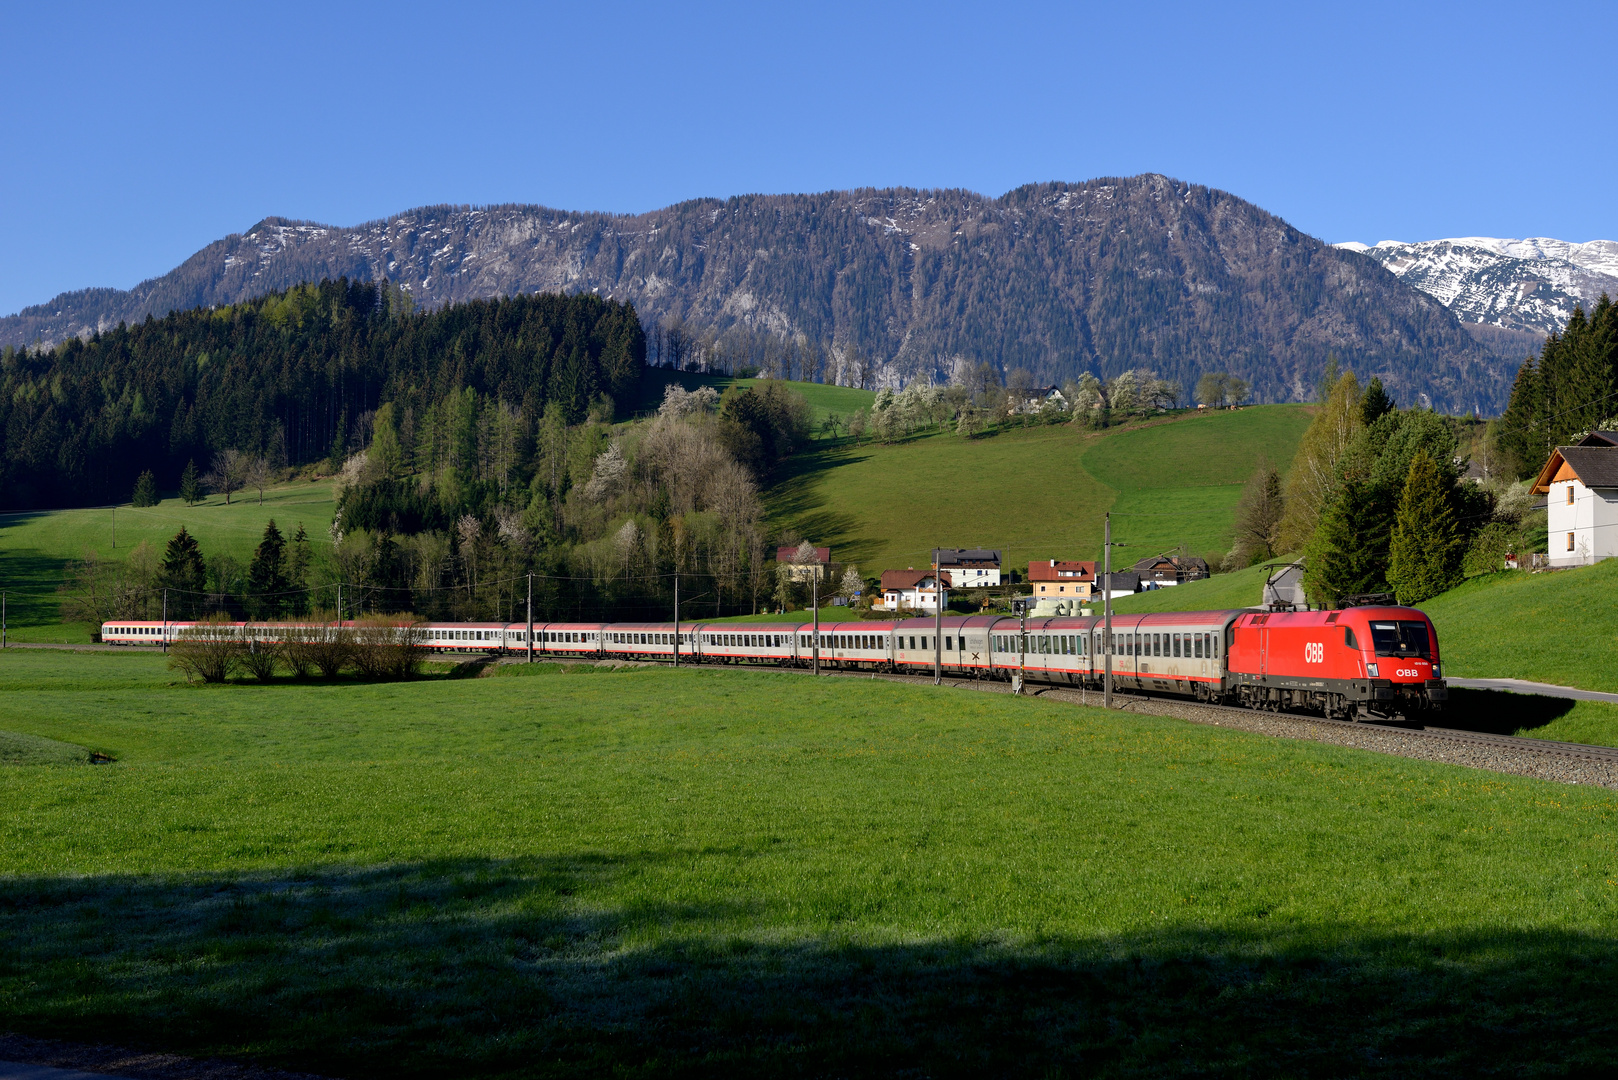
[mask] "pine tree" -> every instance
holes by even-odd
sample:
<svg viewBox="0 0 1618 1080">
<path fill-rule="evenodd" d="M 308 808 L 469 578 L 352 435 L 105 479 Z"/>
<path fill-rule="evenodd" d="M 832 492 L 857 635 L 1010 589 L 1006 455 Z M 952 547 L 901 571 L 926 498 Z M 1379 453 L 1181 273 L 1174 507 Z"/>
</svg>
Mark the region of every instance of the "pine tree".
<svg viewBox="0 0 1618 1080">
<path fill-rule="evenodd" d="M 183 526 L 166 546 L 161 566 L 160 587 L 170 590 L 169 609 L 171 617 L 186 617 L 200 609 L 206 582 L 206 569 L 199 545 Z"/>
<path fill-rule="evenodd" d="M 250 604 L 259 618 L 276 615 L 283 607 L 288 584 L 284 566 L 286 541 L 271 518 L 249 565 L 247 583 Z"/>
<path fill-rule="evenodd" d="M 295 614 L 306 614 L 309 604 L 307 594 L 298 590 L 307 590 L 311 563 L 311 553 L 310 542 L 304 526 L 300 521 L 292 538 L 286 562 L 286 587 L 293 592 L 289 599 L 289 610 Z"/>
<path fill-rule="evenodd" d="M 1387 393 L 1379 377 L 1373 377 L 1367 386 L 1361 404 L 1364 425 L 1369 426 L 1382 416 L 1394 409 L 1396 405 Z"/>
<path fill-rule="evenodd" d="M 1449 487 L 1439 467 L 1423 450 L 1413 458 L 1400 501 L 1390 543 L 1388 578 L 1400 603 L 1414 604 L 1445 591 L 1459 581 L 1465 547 L 1452 506 Z"/>
<path fill-rule="evenodd" d="M 1518 479 L 1537 473 L 1548 453 L 1547 440 L 1543 423 L 1544 409 L 1543 383 L 1536 358 L 1530 356 L 1519 369 L 1512 389 L 1509 403 L 1499 422 L 1498 437 L 1500 450 L 1507 459 L 1506 468 Z"/>
<path fill-rule="evenodd" d="M 202 490 L 195 462 L 192 458 L 187 463 L 180 480 L 180 494 L 183 501 L 189 506 L 194 505 L 202 500 Z"/>
<path fill-rule="evenodd" d="M 139 475 L 132 496 L 132 506 L 137 507 L 149 507 L 156 506 L 159 501 L 155 483 L 155 476 L 151 470 L 145 470 Z"/>
<path fill-rule="evenodd" d="M 1340 488 L 1320 518 L 1319 525 L 1305 552 L 1304 589 L 1311 603 L 1335 605 L 1347 596 L 1388 591 L 1384 572 L 1389 531 L 1389 517 L 1383 495 L 1373 483 L 1347 480 Z"/>
</svg>

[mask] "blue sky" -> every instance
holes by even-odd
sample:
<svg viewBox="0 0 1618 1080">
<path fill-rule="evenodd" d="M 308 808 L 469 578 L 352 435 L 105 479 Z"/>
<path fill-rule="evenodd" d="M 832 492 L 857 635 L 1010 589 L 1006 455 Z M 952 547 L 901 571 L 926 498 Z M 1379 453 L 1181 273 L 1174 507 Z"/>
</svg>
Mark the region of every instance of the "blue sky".
<svg viewBox="0 0 1618 1080">
<path fill-rule="evenodd" d="M 349 225 L 427 203 L 537 202 L 561 208 L 638 212 L 692 197 L 874 186 L 963 187 L 994 195 L 1026 182 L 1156 172 L 1233 191 L 1328 241 L 1475 235 L 1618 239 L 1618 143 L 1610 133 L 1618 4 L 1350 4 L 789 5 L 461 4 L 90 5 L 9 3 L 0 8 L 6 91 L 0 102 L 0 314 L 88 285 L 128 286 L 169 269 L 208 242 L 272 214 Z"/>
</svg>

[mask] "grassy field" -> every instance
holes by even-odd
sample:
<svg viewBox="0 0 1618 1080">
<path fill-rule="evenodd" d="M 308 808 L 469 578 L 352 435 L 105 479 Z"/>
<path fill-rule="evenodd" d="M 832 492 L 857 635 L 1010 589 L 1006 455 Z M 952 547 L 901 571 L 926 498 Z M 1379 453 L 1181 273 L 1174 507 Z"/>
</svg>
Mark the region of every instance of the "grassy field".
<svg viewBox="0 0 1618 1080">
<path fill-rule="evenodd" d="M 1618 800 L 1613 793 L 1008 696 L 776 674 L 654 669 L 419 682 L 405 685 L 176 686 L 156 655 L 6 653 L 0 655 L 5 731 L 110 754 L 116 763 L 0 765 L 0 1012 L 14 1031 L 257 1059 L 339 1076 L 785 1075 L 1441 1076 L 1605 1071 L 1617 1065 Z"/>
<path fill-rule="evenodd" d="M 1103 514 L 1112 510 L 1115 541 L 1129 545 L 1116 554 L 1128 562 L 1185 544 L 1195 553 L 1221 555 L 1228 546 L 1240 489 L 1261 455 L 1286 467 L 1311 416 L 1303 406 L 1259 406 L 1238 411 L 1192 414 L 1096 434 L 1067 426 L 1019 428 L 972 440 L 941 433 L 894 443 L 819 449 L 789 463 L 790 473 L 766 494 L 772 520 L 832 547 L 835 559 L 857 563 L 869 577 L 885 569 L 924 565 L 933 546 L 1002 548 L 1009 568 L 1042 558 L 1095 558 L 1100 550 Z"/>
<path fill-rule="evenodd" d="M 144 541 L 159 559 L 168 540 L 183 526 L 196 537 L 206 556 L 226 551 L 246 564 L 271 518 L 289 539 L 300 522 L 313 539 L 325 540 L 334 512 L 330 482 L 304 480 L 267 488 L 261 506 L 256 492 L 237 494 L 227 507 L 223 496 L 213 496 L 190 508 L 177 498 L 165 499 L 155 507 L 51 511 L 0 515 L 0 580 L 7 592 L 7 612 L 11 640 L 87 642 L 88 630 L 83 625 L 61 625 L 56 587 L 63 581 L 64 564 L 91 549 L 103 558 L 120 559 Z"/>
</svg>

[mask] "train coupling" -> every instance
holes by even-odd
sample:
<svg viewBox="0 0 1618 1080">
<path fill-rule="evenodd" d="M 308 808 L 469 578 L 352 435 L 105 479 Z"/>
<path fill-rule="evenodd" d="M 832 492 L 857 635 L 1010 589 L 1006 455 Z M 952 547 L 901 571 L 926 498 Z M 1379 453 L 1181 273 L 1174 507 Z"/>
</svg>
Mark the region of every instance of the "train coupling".
<svg viewBox="0 0 1618 1080">
<path fill-rule="evenodd" d="M 1447 702 L 1447 683 L 1441 679 L 1433 679 L 1425 681 L 1425 690 L 1430 701 L 1437 702 Z"/>
</svg>

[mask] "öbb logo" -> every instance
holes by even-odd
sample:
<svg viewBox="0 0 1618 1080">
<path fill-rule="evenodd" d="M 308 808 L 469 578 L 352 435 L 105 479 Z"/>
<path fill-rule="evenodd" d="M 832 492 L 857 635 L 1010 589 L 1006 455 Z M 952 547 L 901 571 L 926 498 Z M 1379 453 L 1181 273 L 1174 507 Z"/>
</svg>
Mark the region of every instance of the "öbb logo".
<svg viewBox="0 0 1618 1080">
<path fill-rule="evenodd" d="M 1324 644 L 1316 642 L 1305 643 L 1304 658 L 1306 663 L 1324 663 Z"/>
</svg>

